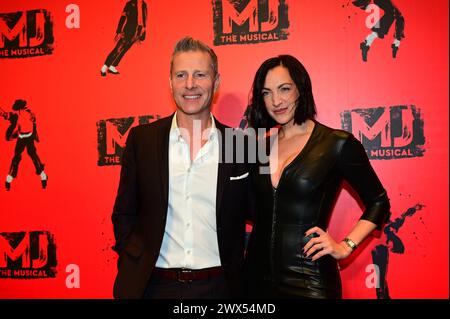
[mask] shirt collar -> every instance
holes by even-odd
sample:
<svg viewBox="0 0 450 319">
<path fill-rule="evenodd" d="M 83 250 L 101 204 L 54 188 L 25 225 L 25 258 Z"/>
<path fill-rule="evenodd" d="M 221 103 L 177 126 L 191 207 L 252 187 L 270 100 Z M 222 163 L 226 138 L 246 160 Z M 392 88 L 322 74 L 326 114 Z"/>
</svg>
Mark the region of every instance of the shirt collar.
<svg viewBox="0 0 450 319">
<path fill-rule="evenodd" d="M 169 139 L 172 141 L 178 141 L 182 140 L 182 137 L 180 129 L 177 124 L 177 112 L 175 112 L 174 116 L 173 116 L 170 130 Z M 215 122 L 214 116 L 210 112 L 211 121 L 211 125 L 209 134 L 208 139 L 210 141 L 216 138 L 217 138 L 218 133 L 217 132 L 217 128 Z"/>
</svg>

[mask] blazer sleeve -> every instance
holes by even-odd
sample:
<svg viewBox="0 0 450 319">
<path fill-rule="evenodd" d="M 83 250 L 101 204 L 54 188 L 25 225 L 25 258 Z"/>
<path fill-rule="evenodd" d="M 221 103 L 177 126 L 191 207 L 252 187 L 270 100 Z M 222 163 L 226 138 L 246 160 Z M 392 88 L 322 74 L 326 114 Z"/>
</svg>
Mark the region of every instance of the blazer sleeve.
<svg viewBox="0 0 450 319">
<path fill-rule="evenodd" d="M 247 205 L 246 222 L 251 224 L 253 225 L 256 220 L 256 200 L 254 190 L 253 181 L 253 177 L 256 172 L 258 168 L 256 164 L 248 163 L 249 171 L 249 176 L 247 182 Z"/>
<path fill-rule="evenodd" d="M 112 220 L 114 230 L 114 234 L 116 242 L 112 249 L 119 253 L 120 253 L 126 240 L 130 234 L 137 218 L 137 213 L 138 209 L 137 204 L 137 180 L 136 171 L 135 148 L 135 131 L 132 127 L 127 138 L 125 149 L 122 155 L 120 177 L 118 189 L 113 209 Z"/>
<path fill-rule="evenodd" d="M 360 219 L 368 220 L 377 225 L 377 230 L 381 230 L 384 223 L 390 218 L 390 204 L 387 193 L 371 165 L 363 146 L 351 133 L 343 145 L 338 164 L 344 179 L 347 181 L 363 202 L 365 209 Z"/>
</svg>

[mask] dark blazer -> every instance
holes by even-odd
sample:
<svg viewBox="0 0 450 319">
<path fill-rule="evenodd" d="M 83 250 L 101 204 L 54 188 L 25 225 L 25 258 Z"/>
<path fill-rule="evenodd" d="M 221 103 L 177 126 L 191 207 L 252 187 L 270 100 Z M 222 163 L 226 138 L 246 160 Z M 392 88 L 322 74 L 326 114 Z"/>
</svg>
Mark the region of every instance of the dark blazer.
<svg viewBox="0 0 450 319">
<path fill-rule="evenodd" d="M 116 243 L 113 249 L 119 254 L 117 275 L 114 286 L 114 298 L 141 298 L 157 260 L 162 242 L 167 217 L 169 184 L 168 157 L 169 134 L 173 115 L 152 123 L 135 127 L 130 130 L 122 158 L 122 165 L 119 185 L 112 216 Z M 226 163 L 219 159 L 217 187 L 216 209 L 217 231 L 220 258 L 225 271 L 226 280 L 233 297 L 241 296 L 241 271 L 244 255 L 245 227 L 246 214 L 249 213 L 249 178 L 230 179 L 230 177 L 244 176 L 249 170 L 247 163 Z M 222 141 L 225 136 L 225 126 L 216 120 L 216 127 L 221 132 L 222 138 L 220 143 L 221 157 L 225 158 L 225 145 Z M 232 143 L 233 152 L 236 148 L 235 139 Z"/>
</svg>

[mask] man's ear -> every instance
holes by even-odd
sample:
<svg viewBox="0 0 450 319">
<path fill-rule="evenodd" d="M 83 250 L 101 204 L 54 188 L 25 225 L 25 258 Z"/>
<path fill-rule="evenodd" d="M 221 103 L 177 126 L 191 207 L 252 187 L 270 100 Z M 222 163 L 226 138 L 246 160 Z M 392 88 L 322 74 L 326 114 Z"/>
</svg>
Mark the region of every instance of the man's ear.
<svg viewBox="0 0 450 319">
<path fill-rule="evenodd" d="M 172 83 L 171 76 L 169 76 L 169 85 L 171 93 L 173 93 L 173 87 Z"/>
<path fill-rule="evenodd" d="M 216 92 L 219 86 L 220 82 L 220 74 L 217 74 L 216 77 L 214 84 L 214 93 Z"/>
</svg>

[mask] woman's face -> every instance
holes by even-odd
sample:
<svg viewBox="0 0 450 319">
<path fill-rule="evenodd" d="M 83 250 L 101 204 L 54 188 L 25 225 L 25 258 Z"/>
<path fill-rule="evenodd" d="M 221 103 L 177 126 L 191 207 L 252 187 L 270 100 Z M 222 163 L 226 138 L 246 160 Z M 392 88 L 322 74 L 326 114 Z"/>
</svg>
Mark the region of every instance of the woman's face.
<svg viewBox="0 0 450 319">
<path fill-rule="evenodd" d="M 284 125 L 289 124 L 293 121 L 299 95 L 298 89 L 290 76 L 288 69 L 280 65 L 268 71 L 261 94 L 262 94 L 268 114 L 279 124 Z"/>
</svg>

